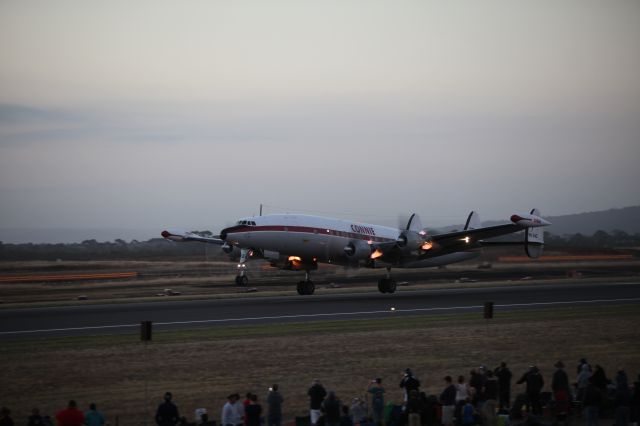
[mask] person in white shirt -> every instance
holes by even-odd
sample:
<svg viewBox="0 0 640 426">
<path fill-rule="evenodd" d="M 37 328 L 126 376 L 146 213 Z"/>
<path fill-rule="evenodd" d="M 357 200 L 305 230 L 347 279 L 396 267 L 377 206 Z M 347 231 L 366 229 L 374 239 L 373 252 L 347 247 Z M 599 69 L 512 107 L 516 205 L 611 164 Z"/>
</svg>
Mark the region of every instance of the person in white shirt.
<svg viewBox="0 0 640 426">
<path fill-rule="evenodd" d="M 221 421 L 221 426 L 236 426 L 243 425 L 243 420 L 244 410 L 242 404 L 238 404 L 239 396 L 238 394 L 232 394 L 228 396 L 228 400 L 223 407 Z"/>
</svg>

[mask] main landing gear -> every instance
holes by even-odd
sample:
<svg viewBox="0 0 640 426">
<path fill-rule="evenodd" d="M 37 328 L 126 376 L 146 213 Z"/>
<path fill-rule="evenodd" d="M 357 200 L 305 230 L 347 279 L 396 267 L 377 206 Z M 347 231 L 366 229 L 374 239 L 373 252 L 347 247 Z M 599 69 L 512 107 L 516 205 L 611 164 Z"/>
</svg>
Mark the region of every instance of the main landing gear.
<svg viewBox="0 0 640 426">
<path fill-rule="evenodd" d="M 315 290 L 315 286 L 311 280 L 310 279 L 310 275 L 309 271 L 305 271 L 305 279 L 304 281 L 300 281 L 297 285 L 297 291 L 299 295 L 311 295 L 313 294 Z"/>
<path fill-rule="evenodd" d="M 378 283 L 378 288 L 381 293 L 394 293 L 396 290 L 397 284 L 395 280 L 390 276 L 390 268 L 387 268 L 387 275 L 385 278 L 381 278 Z"/>
</svg>

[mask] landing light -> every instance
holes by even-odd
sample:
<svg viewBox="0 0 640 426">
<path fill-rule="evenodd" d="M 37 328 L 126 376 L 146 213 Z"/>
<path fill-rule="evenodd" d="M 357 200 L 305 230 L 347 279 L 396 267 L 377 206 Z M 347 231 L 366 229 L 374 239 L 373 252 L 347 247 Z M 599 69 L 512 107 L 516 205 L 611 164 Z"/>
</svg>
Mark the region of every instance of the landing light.
<svg viewBox="0 0 640 426">
<path fill-rule="evenodd" d="M 461 240 L 468 244 L 470 241 L 470 237 L 468 236 L 465 237 Z"/>
</svg>

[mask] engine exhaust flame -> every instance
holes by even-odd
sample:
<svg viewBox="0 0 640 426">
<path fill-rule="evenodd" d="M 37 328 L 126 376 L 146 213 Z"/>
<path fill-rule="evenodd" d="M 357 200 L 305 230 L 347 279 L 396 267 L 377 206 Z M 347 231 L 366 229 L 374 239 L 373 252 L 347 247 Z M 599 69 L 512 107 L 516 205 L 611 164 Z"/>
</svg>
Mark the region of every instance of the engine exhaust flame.
<svg viewBox="0 0 640 426">
<path fill-rule="evenodd" d="M 293 268 L 298 268 L 301 266 L 302 262 L 301 258 L 298 256 L 290 256 L 289 255 L 288 260 Z"/>
<path fill-rule="evenodd" d="M 430 241 L 426 241 L 428 242 L 424 242 L 421 246 L 421 249 L 427 251 L 425 250 L 429 250 L 433 248 L 433 243 Z"/>
<path fill-rule="evenodd" d="M 375 259 L 381 257 L 384 253 L 378 249 L 376 249 L 370 256 L 371 259 Z"/>
</svg>

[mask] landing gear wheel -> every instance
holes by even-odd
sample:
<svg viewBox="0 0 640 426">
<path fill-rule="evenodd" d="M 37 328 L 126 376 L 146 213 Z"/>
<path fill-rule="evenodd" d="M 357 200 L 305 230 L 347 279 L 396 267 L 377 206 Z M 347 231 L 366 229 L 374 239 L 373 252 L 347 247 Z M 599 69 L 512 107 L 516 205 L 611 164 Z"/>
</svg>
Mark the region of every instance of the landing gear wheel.
<svg viewBox="0 0 640 426">
<path fill-rule="evenodd" d="M 395 280 L 393 279 L 388 279 L 387 288 L 387 293 L 394 293 L 396 290 L 397 284 Z"/>
<path fill-rule="evenodd" d="M 310 281 L 300 281 L 297 285 L 297 291 L 299 295 L 310 295 L 314 294 L 315 289 L 315 285 Z"/>
<path fill-rule="evenodd" d="M 248 277 L 245 275 L 241 275 L 243 276 L 238 275 L 237 277 L 236 275 L 235 281 L 236 285 L 241 286 L 247 286 L 248 284 Z"/>
<path fill-rule="evenodd" d="M 381 278 L 378 283 L 378 288 L 381 293 L 394 293 L 396 290 L 397 285 L 396 281 L 390 278 Z"/>
</svg>

